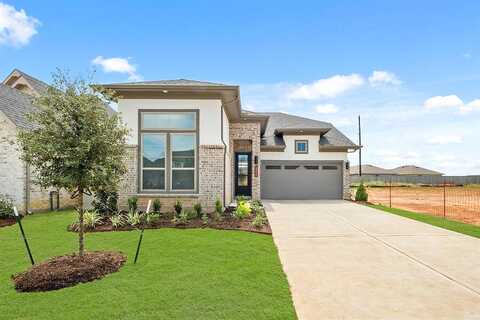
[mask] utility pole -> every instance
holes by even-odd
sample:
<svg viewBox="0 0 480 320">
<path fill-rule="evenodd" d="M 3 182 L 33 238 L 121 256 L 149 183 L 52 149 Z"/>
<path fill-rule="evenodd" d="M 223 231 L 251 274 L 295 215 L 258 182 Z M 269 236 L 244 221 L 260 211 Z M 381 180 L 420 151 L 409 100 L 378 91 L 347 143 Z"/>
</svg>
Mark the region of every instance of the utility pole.
<svg viewBox="0 0 480 320">
<path fill-rule="evenodd" d="M 362 174 L 362 151 L 361 130 L 361 118 L 359 114 L 358 119 L 358 133 L 359 147 L 360 145 L 359 152 L 359 175 L 361 178 Z"/>
</svg>

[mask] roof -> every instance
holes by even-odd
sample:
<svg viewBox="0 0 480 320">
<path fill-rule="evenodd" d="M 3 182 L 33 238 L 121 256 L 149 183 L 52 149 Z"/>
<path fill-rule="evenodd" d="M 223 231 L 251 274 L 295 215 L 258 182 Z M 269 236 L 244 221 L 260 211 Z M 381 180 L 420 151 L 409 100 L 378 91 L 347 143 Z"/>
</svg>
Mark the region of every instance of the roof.
<svg viewBox="0 0 480 320">
<path fill-rule="evenodd" d="M 229 86 L 229 85 L 218 83 L 203 81 L 194 80 L 186 79 L 174 79 L 172 80 L 166 80 L 146 81 L 132 82 L 118 83 L 104 84 L 103 86 L 107 87 L 114 86 L 120 86 L 118 85 L 125 86 L 215 86 Z"/>
<path fill-rule="evenodd" d="M 329 149 L 330 148 L 357 148 L 359 147 L 337 129 L 330 123 L 278 112 L 269 112 L 265 113 L 256 113 L 260 115 L 265 115 L 269 117 L 264 134 L 261 141 L 264 148 L 284 148 L 285 144 L 282 135 L 290 133 L 295 134 L 319 134 L 320 137 L 319 142 L 321 148 Z"/>
<path fill-rule="evenodd" d="M 27 120 L 26 114 L 30 112 L 35 110 L 32 104 L 32 97 L 16 89 L 9 87 L 8 85 L 0 84 L 0 110 L 17 126 L 21 128 L 29 129 L 35 127 Z"/>
<path fill-rule="evenodd" d="M 390 171 L 399 175 L 443 175 L 443 173 L 436 171 L 420 167 L 413 165 L 405 165 L 390 170 Z"/>
<path fill-rule="evenodd" d="M 40 94 L 44 92 L 48 89 L 48 84 L 40 80 L 29 75 L 18 69 L 15 69 L 4 79 L 3 83 L 7 85 L 10 85 L 14 83 L 8 83 L 10 79 L 15 79 L 14 81 L 20 77 L 20 76 L 24 78 L 35 92 L 38 94 Z"/>
<path fill-rule="evenodd" d="M 390 175 L 394 174 L 390 170 L 382 168 L 377 166 L 366 164 L 362 166 L 362 174 L 367 175 Z M 359 173 L 359 166 L 351 166 L 350 170 L 350 174 L 354 175 L 358 175 Z"/>
</svg>

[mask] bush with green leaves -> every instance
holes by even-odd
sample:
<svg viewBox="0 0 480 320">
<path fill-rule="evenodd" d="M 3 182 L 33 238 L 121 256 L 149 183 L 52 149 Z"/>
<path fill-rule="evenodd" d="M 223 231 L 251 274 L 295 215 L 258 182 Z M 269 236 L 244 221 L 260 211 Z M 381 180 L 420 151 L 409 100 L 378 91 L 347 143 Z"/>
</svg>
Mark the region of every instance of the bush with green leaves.
<svg viewBox="0 0 480 320">
<path fill-rule="evenodd" d="M 222 216 L 224 212 L 224 210 L 222 202 L 218 197 L 215 203 L 215 213 L 219 215 L 220 216 Z"/>
<path fill-rule="evenodd" d="M 259 228 L 267 224 L 268 220 L 266 216 L 261 214 L 257 214 L 252 222 L 252 225 L 257 228 Z"/>
<path fill-rule="evenodd" d="M 154 199 L 153 202 L 153 212 L 156 213 L 160 213 L 161 209 L 161 203 L 160 199 Z"/>
<path fill-rule="evenodd" d="M 357 189 L 355 196 L 355 201 L 360 201 L 364 202 L 368 201 L 368 194 L 364 185 L 362 181 Z"/>
<path fill-rule="evenodd" d="M 176 216 L 172 219 L 172 223 L 173 223 L 176 225 L 185 225 L 187 224 L 189 219 L 188 216 L 188 212 L 186 211 L 182 211 L 182 212 Z"/>
<path fill-rule="evenodd" d="M 207 225 L 209 222 L 209 218 L 207 214 L 208 213 L 203 213 L 201 219 L 204 225 Z"/>
<path fill-rule="evenodd" d="M 92 202 L 92 205 L 96 211 L 100 214 L 104 216 L 109 216 L 113 214 L 117 211 L 118 199 L 118 193 L 113 191 L 98 190 L 100 191 L 95 192 L 94 199 Z"/>
<path fill-rule="evenodd" d="M 183 211 L 187 214 L 187 219 L 190 220 L 194 219 L 198 216 L 195 210 L 187 209 Z"/>
<path fill-rule="evenodd" d="M 135 227 L 141 224 L 141 216 L 138 212 L 130 211 L 127 216 L 126 221 L 128 224 L 134 227 Z"/>
<path fill-rule="evenodd" d="M 102 218 L 101 217 L 99 213 L 95 210 L 89 210 L 84 213 L 84 223 L 87 228 L 89 228 L 93 229 L 99 224 L 100 224 Z"/>
<path fill-rule="evenodd" d="M 144 218 L 146 223 L 149 224 L 154 223 L 160 219 L 160 214 L 155 212 L 150 212 L 148 213 L 144 213 Z"/>
<path fill-rule="evenodd" d="M 120 214 L 115 214 L 117 215 L 112 215 L 109 219 L 114 229 L 116 229 L 125 225 L 126 223 L 124 216 Z"/>
<path fill-rule="evenodd" d="M 174 206 L 174 209 L 177 217 L 178 216 L 181 214 L 183 210 L 183 206 L 181 201 L 177 200 Z"/>
<path fill-rule="evenodd" d="M 244 201 L 237 203 L 237 207 L 235 211 L 234 212 L 234 216 L 239 219 L 243 219 L 251 215 L 252 210 L 249 203 L 250 202 Z"/>
<path fill-rule="evenodd" d="M 202 216 L 202 207 L 201 203 L 196 203 L 193 207 L 194 210 L 196 214 L 196 217 L 201 218 Z"/>
<path fill-rule="evenodd" d="M 240 202 L 245 202 L 249 201 L 250 198 L 246 196 L 240 195 L 236 197 L 236 201 L 237 203 Z"/>
<path fill-rule="evenodd" d="M 127 199 L 128 204 L 129 212 L 136 212 L 138 208 L 138 197 L 134 196 L 131 197 Z"/>
<path fill-rule="evenodd" d="M 9 218 L 14 216 L 13 206 L 13 202 L 8 198 L 5 196 L 0 196 L 0 219 L 5 218 Z"/>
</svg>

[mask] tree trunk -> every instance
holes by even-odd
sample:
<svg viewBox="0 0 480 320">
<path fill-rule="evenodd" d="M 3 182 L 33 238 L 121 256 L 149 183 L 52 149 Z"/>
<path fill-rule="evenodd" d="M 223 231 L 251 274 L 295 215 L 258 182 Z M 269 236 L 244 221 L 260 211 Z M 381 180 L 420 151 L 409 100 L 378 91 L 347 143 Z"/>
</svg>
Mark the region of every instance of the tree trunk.
<svg viewBox="0 0 480 320">
<path fill-rule="evenodd" d="M 79 229 L 78 233 L 79 239 L 79 256 L 83 258 L 84 252 L 84 211 L 83 192 L 83 188 L 79 188 L 78 192 L 79 194 L 79 206 L 77 210 L 79 214 Z"/>
</svg>

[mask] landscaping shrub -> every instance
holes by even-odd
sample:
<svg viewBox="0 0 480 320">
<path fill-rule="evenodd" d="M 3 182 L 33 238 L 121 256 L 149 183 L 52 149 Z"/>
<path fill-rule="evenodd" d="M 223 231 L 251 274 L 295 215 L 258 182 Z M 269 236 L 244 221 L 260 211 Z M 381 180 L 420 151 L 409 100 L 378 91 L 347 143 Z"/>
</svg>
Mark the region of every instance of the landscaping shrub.
<svg viewBox="0 0 480 320">
<path fill-rule="evenodd" d="M 189 216 L 187 211 L 183 211 L 179 213 L 177 217 L 176 215 L 172 220 L 172 224 L 173 223 L 176 225 L 184 225 L 188 223 Z"/>
<path fill-rule="evenodd" d="M 249 203 L 245 201 L 237 203 L 237 207 L 234 213 L 235 217 L 239 219 L 243 219 L 251 214 L 252 210 Z"/>
<path fill-rule="evenodd" d="M 0 219 L 5 218 L 13 217 L 14 216 L 13 209 L 13 202 L 9 199 L 7 197 L 3 196 L 0 195 Z"/>
<path fill-rule="evenodd" d="M 160 214 L 158 213 L 153 212 L 149 212 L 144 214 L 145 218 L 145 222 L 148 224 L 153 223 L 159 220 L 160 218 Z"/>
<path fill-rule="evenodd" d="M 201 218 L 202 216 L 202 207 L 200 203 L 196 203 L 193 208 L 196 214 L 196 217 Z"/>
<path fill-rule="evenodd" d="M 126 222 L 124 216 L 120 214 L 116 214 L 118 215 L 114 215 L 109 218 L 111 223 L 113 227 L 114 228 L 116 229 L 125 225 Z"/>
<path fill-rule="evenodd" d="M 252 225 L 255 227 L 259 228 L 267 224 L 268 220 L 266 216 L 262 214 L 257 214 L 252 222 Z"/>
<path fill-rule="evenodd" d="M 96 191 L 92 204 L 95 210 L 100 214 L 104 216 L 109 216 L 113 214 L 117 211 L 118 199 L 118 192 L 102 191 Z"/>
<path fill-rule="evenodd" d="M 215 213 L 219 215 L 220 216 L 222 216 L 224 211 L 223 208 L 223 206 L 221 201 L 218 197 L 215 203 Z"/>
<path fill-rule="evenodd" d="M 84 223 L 87 228 L 91 228 L 94 229 L 96 225 L 97 225 L 101 222 L 101 218 L 100 214 L 97 211 L 93 210 L 89 210 L 91 211 L 86 211 L 84 214 Z"/>
<path fill-rule="evenodd" d="M 178 216 L 181 214 L 183 210 L 183 206 L 181 201 L 177 200 L 174 206 L 174 209 L 177 217 Z"/>
<path fill-rule="evenodd" d="M 356 192 L 355 197 L 355 201 L 368 201 L 368 194 L 364 185 L 363 182 L 359 185 L 359 186 Z"/>
<path fill-rule="evenodd" d="M 140 224 L 141 222 L 141 217 L 139 213 L 132 211 L 130 211 L 127 216 L 126 220 L 128 224 L 134 227 Z"/>
<path fill-rule="evenodd" d="M 236 199 L 237 203 L 240 202 L 247 202 L 249 199 L 249 197 L 244 196 L 240 195 L 242 196 L 237 196 Z"/>
<path fill-rule="evenodd" d="M 153 212 L 156 213 L 160 213 L 161 209 L 161 203 L 159 199 L 154 199 L 153 204 Z"/>
<path fill-rule="evenodd" d="M 127 199 L 128 203 L 129 211 L 135 213 L 137 211 L 138 207 L 138 197 L 134 196 L 131 197 Z"/>
<path fill-rule="evenodd" d="M 209 222 L 209 218 L 207 214 L 205 213 L 203 213 L 201 218 L 204 225 L 207 225 Z"/>
</svg>

